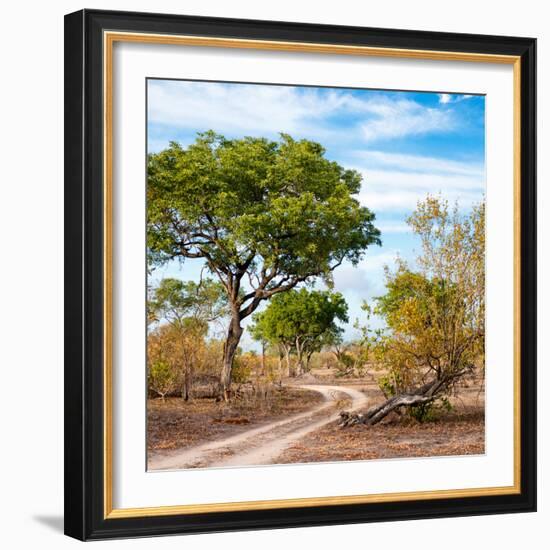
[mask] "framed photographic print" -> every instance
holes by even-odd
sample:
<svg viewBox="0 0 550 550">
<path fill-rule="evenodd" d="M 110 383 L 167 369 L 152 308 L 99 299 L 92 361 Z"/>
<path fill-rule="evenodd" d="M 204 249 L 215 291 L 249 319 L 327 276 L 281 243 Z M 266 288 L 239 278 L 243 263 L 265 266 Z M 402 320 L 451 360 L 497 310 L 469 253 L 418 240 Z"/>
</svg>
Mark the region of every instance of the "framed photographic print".
<svg viewBox="0 0 550 550">
<path fill-rule="evenodd" d="M 81 540 L 531 511 L 536 509 L 536 374 L 535 39 L 86 10 L 65 16 L 65 225 L 66 229 L 65 428 L 65 533 Z"/>
</svg>

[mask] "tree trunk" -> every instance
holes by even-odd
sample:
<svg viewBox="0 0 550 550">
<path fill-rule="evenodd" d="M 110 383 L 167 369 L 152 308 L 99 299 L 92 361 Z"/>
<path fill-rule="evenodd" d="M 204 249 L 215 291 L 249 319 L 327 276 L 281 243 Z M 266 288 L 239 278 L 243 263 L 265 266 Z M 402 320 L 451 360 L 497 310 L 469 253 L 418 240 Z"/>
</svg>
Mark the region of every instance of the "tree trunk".
<svg viewBox="0 0 550 550">
<path fill-rule="evenodd" d="M 181 358 L 183 371 L 183 381 L 181 394 L 183 401 L 188 401 L 190 397 L 190 370 L 191 370 L 189 353 L 186 352 L 186 340 L 182 333 L 181 338 L 182 354 Z"/>
<path fill-rule="evenodd" d="M 306 354 L 305 368 L 305 372 L 309 372 L 310 370 L 310 366 L 311 358 L 313 354 L 313 352 L 310 352 Z"/>
<path fill-rule="evenodd" d="M 284 351 L 285 349 L 285 355 L 287 368 L 289 377 L 293 377 L 295 376 L 295 372 L 292 368 L 290 356 L 290 348 L 289 346 L 285 346 Z"/>
<path fill-rule="evenodd" d="M 299 338 L 296 338 L 295 347 L 296 345 L 296 356 L 297 360 L 296 371 L 296 376 L 300 376 L 302 375 L 304 371 L 303 366 L 303 352 L 302 345 L 299 340 Z"/>
<path fill-rule="evenodd" d="M 265 377 L 266 373 L 265 357 L 266 345 L 264 340 L 262 340 L 261 344 L 262 348 L 261 365 L 262 372 L 261 375 Z"/>
<path fill-rule="evenodd" d="M 224 347 L 224 353 L 222 369 L 220 377 L 220 392 L 223 399 L 227 401 L 230 397 L 231 375 L 233 362 L 243 330 L 241 326 L 238 317 L 233 317 L 229 325 L 226 341 Z"/>
<path fill-rule="evenodd" d="M 188 401 L 191 397 L 192 377 L 192 368 L 186 368 L 184 372 L 184 378 L 182 392 L 182 397 L 184 401 Z"/>
</svg>

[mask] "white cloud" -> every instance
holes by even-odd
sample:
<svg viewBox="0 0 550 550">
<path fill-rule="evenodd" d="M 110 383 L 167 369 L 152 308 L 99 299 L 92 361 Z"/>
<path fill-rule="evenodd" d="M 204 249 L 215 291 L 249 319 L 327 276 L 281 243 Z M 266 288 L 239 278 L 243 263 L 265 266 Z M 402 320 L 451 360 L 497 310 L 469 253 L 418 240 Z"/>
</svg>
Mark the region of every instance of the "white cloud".
<svg viewBox="0 0 550 550">
<path fill-rule="evenodd" d="M 428 194 L 441 194 L 452 203 L 457 202 L 460 207 L 466 208 L 480 201 L 485 190 L 485 171 L 483 163 L 461 161 L 423 156 L 373 151 L 357 151 L 354 156 L 362 161 L 356 168 L 363 174 L 363 185 L 359 196 L 361 203 L 376 211 L 412 211 L 416 206 L 417 202 Z"/>
<path fill-rule="evenodd" d="M 420 135 L 435 132 L 441 132 L 453 129 L 455 122 L 451 111 L 427 107 L 416 102 L 408 100 L 392 101 L 380 102 L 377 106 L 376 117 L 363 123 L 362 130 L 364 139 L 369 142 L 394 138 L 400 138 L 411 135 Z"/>
<path fill-rule="evenodd" d="M 390 266 L 394 265 L 396 258 L 400 255 L 400 251 L 398 249 L 376 248 L 370 248 L 367 252 L 366 256 L 358 265 L 359 268 L 367 273 L 383 273 L 383 268 L 386 266 Z"/>
<path fill-rule="evenodd" d="M 387 265 L 392 271 L 396 265 L 396 261 L 399 257 L 414 265 L 414 256 L 411 250 L 400 250 L 395 247 L 381 247 L 373 245 L 367 249 L 364 258 L 355 266 L 346 261 L 333 271 L 334 291 L 343 293 L 350 310 L 350 315 L 350 319 L 357 317 L 362 301 L 383 294 L 386 282 L 384 269 Z M 327 290 L 326 284 L 318 280 L 315 284 L 315 289 Z M 351 313 L 355 309 L 357 313 Z"/>
<path fill-rule="evenodd" d="M 149 121 L 187 129 L 213 129 L 224 132 L 276 133 L 281 131 L 294 132 L 299 128 L 301 120 L 305 119 L 318 109 L 321 116 L 330 106 L 330 98 L 323 106 L 307 90 L 301 97 L 291 88 L 280 86 L 254 86 L 250 85 L 234 86 L 212 83 L 168 81 L 151 81 L 149 91 Z"/>
<path fill-rule="evenodd" d="M 484 179 L 483 175 L 475 176 L 476 175 L 469 176 L 450 173 L 435 173 L 428 171 L 411 172 L 395 170 L 367 170 L 363 170 L 364 187 L 368 188 L 375 186 L 388 189 L 397 187 L 405 191 L 409 190 L 422 189 L 433 192 L 442 192 L 446 194 L 446 190 L 481 190 L 484 186 Z"/>
<path fill-rule="evenodd" d="M 361 159 L 368 168 L 379 168 L 384 169 L 389 168 L 400 171 L 409 172 L 417 172 L 435 174 L 449 174 L 465 176 L 480 179 L 484 179 L 484 167 L 483 163 L 463 161 L 417 155 L 364 150 L 355 152 L 355 156 Z"/>
<path fill-rule="evenodd" d="M 480 178 L 449 174 L 417 173 L 394 171 L 366 170 L 363 174 L 364 182 L 359 197 L 360 202 L 376 212 L 385 211 L 413 211 L 418 201 L 425 198 L 427 194 L 442 194 L 451 204 L 455 202 L 462 208 L 466 208 L 481 200 L 484 190 L 484 180 Z"/>
<path fill-rule="evenodd" d="M 348 264 L 344 264 L 336 269 L 334 272 L 334 280 L 337 290 L 344 292 L 345 291 L 364 291 L 369 285 L 365 270 L 353 266 Z"/>
<path fill-rule="evenodd" d="M 334 271 L 334 279 L 336 290 L 344 292 L 351 291 L 363 295 L 370 295 L 373 291 L 379 292 L 384 283 L 384 266 L 393 266 L 400 252 L 396 249 L 387 249 L 373 246 L 368 249 L 364 258 L 355 267 L 348 263 L 345 263 Z"/>
<path fill-rule="evenodd" d="M 425 198 L 427 194 L 438 194 L 440 190 L 435 190 L 428 188 L 403 191 L 398 185 L 384 188 L 371 186 L 360 195 L 360 202 L 376 212 L 388 211 L 411 212 L 416 208 L 418 201 Z M 459 207 L 464 209 L 470 207 L 481 200 L 481 192 L 471 191 L 466 192 L 454 189 L 442 189 L 442 194 L 447 201 L 451 204 L 457 203 Z"/>
<path fill-rule="evenodd" d="M 473 95 L 467 94 L 456 94 L 440 93 L 438 95 L 439 99 L 439 103 L 443 104 L 456 103 L 473 97 Z"/>
<path fill-rule="evenodd" d="M 192 130 L 212 128 L 222 133 L 271 135 L 282 132 L 323 140 L 332 138 L 341 142 L 370 142 L 391 138 L 445 131 L 453 128 L 456 123 L 450 110 L 427 107 L 409 99 L 389 97 L 375 92 L 371 95 L 359 97 L 344 90 L 332 90 L 298 87 L 263 85 L 248 85 L 179 81 L 154 81 L 149 82 L 149 121 L 173 128 Z M 334 124 L 334 116 L 348 116 L 354 121 L 342 127 Z"/>
<path fill-rule="evenodd" d="M 380 222 L 376 221 L 375 226 L 382 232 L 382 237 L 387 234 L 409 233 L 412 229 L 405 223 Z"/>
</svg>

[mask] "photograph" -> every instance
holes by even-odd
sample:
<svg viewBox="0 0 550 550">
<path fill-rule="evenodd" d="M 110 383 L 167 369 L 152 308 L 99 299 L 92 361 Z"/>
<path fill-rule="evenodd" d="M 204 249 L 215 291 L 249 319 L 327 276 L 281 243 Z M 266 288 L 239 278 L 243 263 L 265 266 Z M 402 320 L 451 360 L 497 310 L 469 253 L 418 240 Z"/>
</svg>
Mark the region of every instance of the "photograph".
<svg viewBox="0 0 550 550">
<path fill-rule="evenodd" d="M 161 78 L 146 78 L 146 302 L 146 427 L 147 471 L 159 471 L 476 455 L 485 455 L 485 300 L 486 96 L 466 90 L 411 91 Z"/>
</svg>

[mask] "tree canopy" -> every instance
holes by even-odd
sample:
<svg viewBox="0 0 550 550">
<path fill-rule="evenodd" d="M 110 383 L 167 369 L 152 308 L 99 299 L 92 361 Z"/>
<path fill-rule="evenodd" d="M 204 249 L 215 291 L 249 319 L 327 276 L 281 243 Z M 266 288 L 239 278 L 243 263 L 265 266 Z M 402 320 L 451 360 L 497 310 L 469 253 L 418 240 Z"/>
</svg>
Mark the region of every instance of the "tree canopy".
<svg viewBox="0 0 550 550">
<path fill-rule="evenodd" d="M 345 260 L 356 265 L 369 245 L 380 244 L 379 232 L 373 224 L 375 215 L 356 200 L 361 184 L 360 174 L 326 158 L 324 149 L 320 144 L 306 140 L 296 140 L 283 133 L 279 141 L 250 137 L 230 139 L 209 131 L 198 135 L 197 140 L 185 149 L 173 142 L 166 150 L 150 155 L 148 161 L 148 252 L 151 265 L 158 265 L 173 259 L 183 260 L 201 258 L 210 272 L 217 277 L 225 289 L 231 312 L 221 384 L 225 390 L 229 387 L 231 365 L 242 331 L 240 321 L 254 312 L 262 301 L 317 277 L 330 281 L 332 271 Z"/>
<path fill-rule="evenodd" d="M 342 294 L 328 291 L 310 291 L 304 288 L 275 296 L 264 311 L 255 315 L 252 335 L 258 339 L 263 339 L 269 342 L 281 345 L 294 352 L 297 358 L 297 374 L 301 374 L 308 367 L 309 359 L 314 352 L 319 351 L 327 343 L 332 341 L 343 330 L 337 325 L 337 321 L 348 322 L 348 307 Z"/>
<path fill-rule="evenodd" d="M 153 289 L 151 298 L 148 302 L 148 307 L 152 318 L 158 321 L 164 320 L 170 323 L 183 325 L 185 320 L 190 318 L 207 323 L 227 314 L 227 297 L 221 284 L 209 278 L 204 279 L 199 283 L 192 281 L 184 281 L 173 278 L 166 278 L 161 280 L 157 287 Z"/>
</svg>

